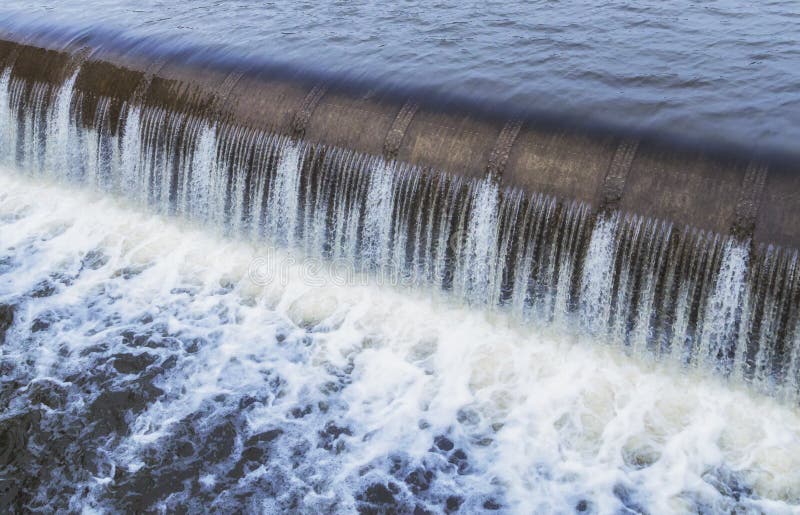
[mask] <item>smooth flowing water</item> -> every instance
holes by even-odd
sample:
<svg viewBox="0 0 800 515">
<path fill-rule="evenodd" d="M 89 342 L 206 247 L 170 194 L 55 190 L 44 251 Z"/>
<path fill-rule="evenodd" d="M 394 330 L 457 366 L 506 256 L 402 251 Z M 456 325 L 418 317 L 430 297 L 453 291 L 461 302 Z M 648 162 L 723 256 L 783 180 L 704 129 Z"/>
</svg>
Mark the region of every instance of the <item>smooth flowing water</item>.
<svg viewBox="0 0 800 515">
<path fill-rule="evenodd" d="M 687 1 L 683 0 L 655 0 L 588 2 L 441 0 L 433 3 L 416 0 L 390 4 L 368 0 L 342 1 L 221 1 L 165 2 L 158 0 L 5 0 L 0 8 L 0 25 L 21 34 L 40 33 L 43 27 L 56 27 L 59 35 L 85 36 L 112 33 L 128 43 L 142 37 L 164 50 L 200 45 L 214 47 L 225 54 L 280 61 L 331 72 L 431 88 L 436 91 L 510 101 L 517 107 L 543 109 L 635 127 L 668 131 L 703 139 L 715 139 L 795 151 L 800 132 L 800 14 L 794 0 L 778 0 L 756 3 L 740 0 Z"/>
</svg>

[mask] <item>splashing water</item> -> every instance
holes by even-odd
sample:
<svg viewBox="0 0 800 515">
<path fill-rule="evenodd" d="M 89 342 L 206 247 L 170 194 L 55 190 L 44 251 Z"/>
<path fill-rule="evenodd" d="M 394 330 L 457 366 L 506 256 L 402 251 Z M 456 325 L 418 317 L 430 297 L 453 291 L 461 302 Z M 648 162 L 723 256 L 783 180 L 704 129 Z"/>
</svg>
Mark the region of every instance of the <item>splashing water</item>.
<svg viewBox="0 0 800 515">
<path fill-rule="evenodd" d="M 650 356 L 720 374 L 788 399 L 800 397 L 800 368 L 796 364 L 800 294 L 797 251 L 786 249 L 736 247 L 732 239 L 629 214 L 598 216 L 588 204 L 521 192 L 487 180 L 470 180 L 350 151 L 224 123 L 146 103 L 119 105 L 120 120 L 112 120 L 112 99 L 99 97 L 90 120 L 79 106 L 88 101 L 76 87 L 76 73 L 62 84 L 28 83 L 6 70 L 0 76 L 3 143 L 0 158 L 19 170 L 119 194 L 159 213 L 178 215 L 207 225 L 211 230 L 302 250 L 302 256 L 333 259 L 346 267 L 388 276 L 391 282 L 413 283 L 424 291 L 438 288 L 470 304 L 505 313 L 530 322 L 566 326 L 598 336 L 633 355 Z"/>
<path fill-rule="evenodd" d="M 0 75 L 0 160 L 11 165 L 0 172 L 0 335 L 2 363 L 0 476 L 11 478 L 0 491 L 27 509 L 161 510 L 368 511 L 399 505 L 406 511 L 502 510 L 511 512 L 620 511 L 790 511 L 800 502 L 800 416 L 796 407 L 800 378 L 797 253 L 783 249 L 755 249 L 716 235 L 620 213 L 598 217 L 590 205 L 507 189 L 490 180 L 469 180 L 357 153 L 224 124 L 146 104 L 121 106 L 120 131 L 112 131 L 110 99 L 99 98 L 91 121 L 82 118 L 75 74 L 62 84 L 26 83 L 5 70 Z M 373 285 L 387 268 L 395 288 Z M 344 282 L 333 264 L 347 268 Z"/>
<path fill-rule="evenodd" d="M 0 433 L 8 444 L 0 454 L 0 470 L 27 509 L 174 510 L 336 511 L 398 509 L 529 512 L 616 511 L 791 511 L 800 499 L 800 414 L 797 409 L 714 379 L 624 356 L 613 346 L 584 345 L 556 327 L 521 325 L 511 317 L 464 307 L 447 295 L 433 296 L 411 289 L 336 284 L 329 272 L 294 260 L 281 249 L 220 237 L 174 219 L 139 213 L 123 202 L 1 170 L 0 175 L 0 311 L 3 315 Z M 248 271 L 255 258 L 270 252 L 276 280 L 255 284 Z"/>
</svg>

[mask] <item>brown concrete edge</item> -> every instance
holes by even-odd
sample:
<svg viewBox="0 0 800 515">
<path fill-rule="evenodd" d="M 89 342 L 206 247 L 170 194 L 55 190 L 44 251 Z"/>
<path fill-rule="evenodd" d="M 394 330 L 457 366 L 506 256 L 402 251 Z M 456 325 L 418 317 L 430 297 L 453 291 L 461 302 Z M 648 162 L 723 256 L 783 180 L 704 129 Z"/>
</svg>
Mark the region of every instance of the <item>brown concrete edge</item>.
<svg viewBox="0 0 800 515">
<path fill-rule="evenodd" d="M 56 83 L 77 63 L 81 64 L 75 87 L 87 97 L 108 96 L 119 102 L 138 102 L 186 111 L 231 123 L 349 149 L 469 177 L 482 177 L 493 173 L 503 185 L 589 203 L 597 209 L 614 209 L 744 238 L 753 237 L 757 243 L 800 248 L 800 166 L 793 162 L 776 169 L 747 158 L 713 155 L 613 133 L 599 134 L 577 128 L 557 129 L 526 120 L 492 118 L 466 110 L 438 109 L 415 99 L 373 95 L 369 91 L 347 90 L 288 76 L 278 77 L 257 69 L 233 71 L 206 64 L 188 63 L 174 57 L 161 61 L 105 51 L 96 53 L 82 47 L 67 52 L 0 39 L 0 63 L 13 62 L 12 77 Z"/>
</svg>

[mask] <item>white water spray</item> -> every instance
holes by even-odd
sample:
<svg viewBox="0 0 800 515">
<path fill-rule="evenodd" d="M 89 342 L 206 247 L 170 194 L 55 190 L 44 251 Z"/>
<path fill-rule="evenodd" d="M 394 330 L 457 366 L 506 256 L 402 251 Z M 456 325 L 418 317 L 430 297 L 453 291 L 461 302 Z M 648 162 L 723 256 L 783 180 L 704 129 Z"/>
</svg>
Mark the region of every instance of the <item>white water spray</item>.
<svg viewBox="0 0 800 515">
<path fill-rule="evenodd" d="M 763 383 L 770 392 L 775 381 L 798 382 L 790 357 L 794 353 L 796 307 L 790 303 L 799 279 L 790 273 L 797 257 L 783 260 L 751 271 L 749 262 L 733 263 L 731 254 L 720 271 L 718 257 L 727 240 L 719 235 L 696 233 L 676 235 L 660 221 L 630 215 L 599 220 L 595 228 L 591 206 L 507 189 L 489 180 L 471 180 L 381 160 L 342 149 L 319 146 L 251 128 L 236 127 L 156 106 L 125 105 L 123 127 L 114 133 L 110 98 L 98 98 L 93 120 L 81 120 L 81 110 L 69 110 L 75 101 L 74 74 L 53 95 L 51 85 L 12 79 L 8 68 L 0 76 L 0 86 L 7 105 L 1 104 L 3 157 L 25 171 L 123 194 L 154 211 L 193 218 L 231 236 L 246 235 L 303 250 L 304 254 L 375 271 L 391 267 L 392 278 L 419 285 L 424 290 L 432 286 L 448 290 L 452 299 L 493 309 L 510 310 L 535 324 L 570 325 L 628 348 L 630 354 L 670 354 L 675 362 L 730 372 L 730 317 L 758 331 L 736 330 L 738 347 L 756 347 L 756 363 L 742 363 L 742 351 L 734 351 L 737 374 L 747 382 Z M 759 280 L 766 300 L 758 315 L 741 288 L 751 285 L 759 274 L 772 274 Z"/>
<path fill-rule="evenodd" d="M 34 436 L 52 424 L 69 422 L 94 457 L 58 465 L 75 482 L 69 490 L 35 498 L 44 511 L 67 505 L 113 511 L 138 488 L 157 496 L 158 506 L 171 511 L 202 495 L 209 505 L 230 507 L 232 493 L 268 510 L 332 511 L 361 505 L 377 483 L 411 511 L 416 505 L 442 511 L 450 496 L 460 496 L 462 511 L 479 512 L 495 505 L 508 512 L 572 512 L 579 506 L 605 513 L 635 510 L 654 512 L 792 512 L 800 498 L 800 414 L 797 409 L 712 379 L 658 367 L 605 346 L 576 345 L 567 332 L 521 324 L 468 307 L 372 285 L 341 285 L 324 273 L 311 285 L 306 269 L 275 247 L 272 275 L 285 267 L 286 282 L 254 284 L 247 272 L 249 263 L 265 249 L 249 243 L 222 238 L 163 216 L 142 214 L 98 194 L 0 172 L 0 254 L 11 257 L 0 270 L 0 303 L 18 306 L 2 357 L 14 362 L 14 379 L 29 387 L 17 388 L 4 420 L 40 411 L 43 423 L 29 429 Z M 150 399 L 118 418 L 88 409 L 115 392 L 115 402 Z M 34 386 L 53 383 L 66 392 L 64 405 L 27 402 Z M 93 429 L 121 424 L 121 436 L 92 436 Z M 29 295 L 55 276 L 54 290 L 48 297 Z M 170 482 L 182 478 L 175 491 L 152 487 Z M 139 373 L 128 368 L 139 362 L 152 363 Z"/>
</svg>

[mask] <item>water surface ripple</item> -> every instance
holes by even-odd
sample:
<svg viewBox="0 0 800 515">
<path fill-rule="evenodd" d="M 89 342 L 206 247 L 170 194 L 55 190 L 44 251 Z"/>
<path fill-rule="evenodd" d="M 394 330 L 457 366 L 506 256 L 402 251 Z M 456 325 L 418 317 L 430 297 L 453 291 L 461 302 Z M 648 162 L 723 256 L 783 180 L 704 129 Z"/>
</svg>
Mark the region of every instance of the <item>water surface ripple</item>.
<svg viewBox="0 0 800 515">
<path fill-rule="evenodd" d="M 370 0 L 342 1 L 221 1 L 167 2 L 156 0 L 98 0 L 55 2 L 6 0 L 0 10 L 0 26 L 28 32 L 43 23 L 81 30 L 105 29 L 130 37 L 161 38 L 174 48 L 184 45 L 205 45 L 235 54 L 303 64 L 315 69 L 433 88 L 438 91 L 482 97 L 633 126 L 740 144 L 794 149 L 800 134 L 800 14 L 794 1 L 786 0 L 754 3 L 741 0 L 698 2 L 653 0 L 594 2 L 411 1 L 387 3 Z"/>
</svg>

